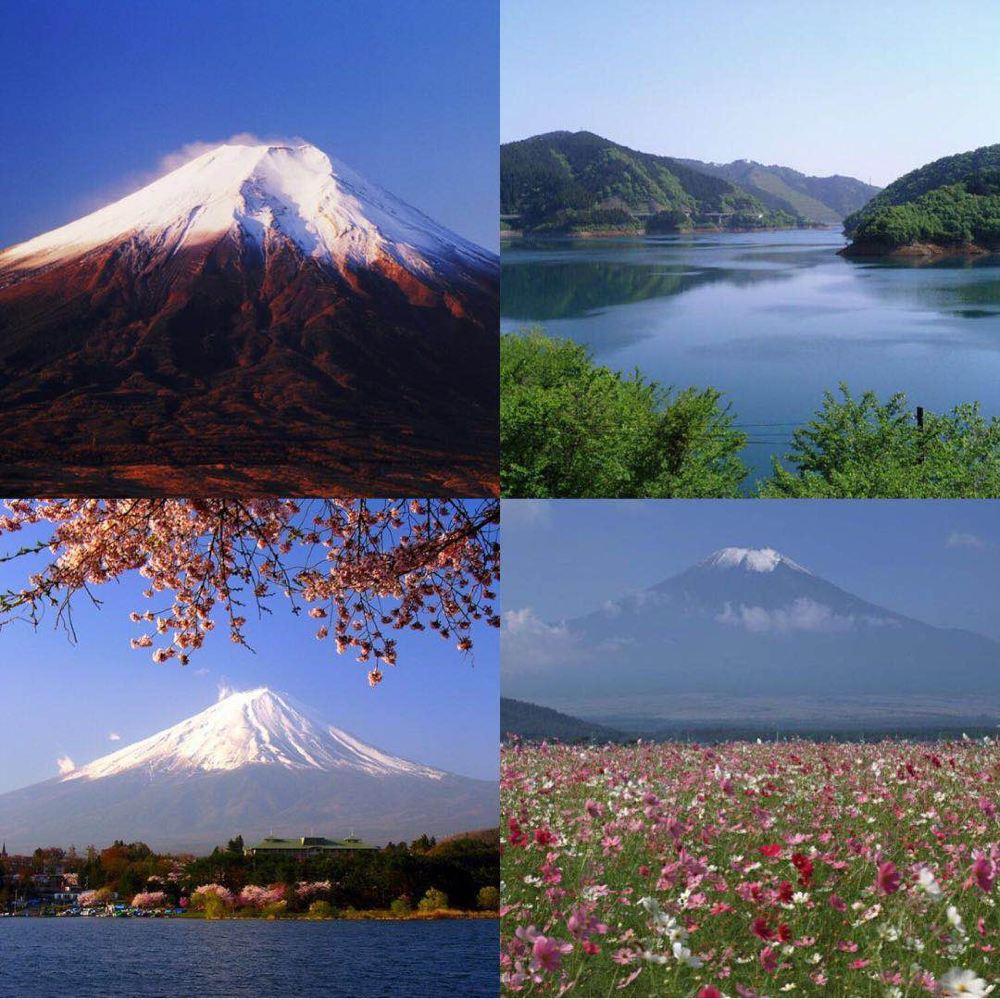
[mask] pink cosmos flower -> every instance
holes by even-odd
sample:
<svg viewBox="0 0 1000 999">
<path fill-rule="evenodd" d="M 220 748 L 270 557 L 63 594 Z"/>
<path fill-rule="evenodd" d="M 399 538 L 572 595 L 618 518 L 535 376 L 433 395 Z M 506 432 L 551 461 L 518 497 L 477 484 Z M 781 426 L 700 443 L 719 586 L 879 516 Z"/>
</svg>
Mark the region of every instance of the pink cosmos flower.
<svg viewBox="0 0 1000 999">
<path fill-rule="evenodd" d="M 770 973 L 774 971 L 777 965 L 777 953 L 769 946 L 763 949 L 759 956 L 760 963 L 766 972 Z"/>
<path fill-rule="evenodd" d="M 975 850 L 973 854 L 972 876 L 979 888 L 988 894 L 992 889 L 996 876 L 996 865 L 981 851 Z"/>
<path fill-rule="evenodd" d="M 696 994 L 697 999 L 720 999 L 724 994 L 715 987 L 710 985 L 705 985 Z"/>
<path fill-rule="evenodd" d="M 876 882 L 878 890 L 885 894 L 892 894 L 899 890 L 901 879 L 900 875 L 894 863 L 887 861 L 880 864 L 877 871 Z"/>
<path fill-rule="evenodd" d="M 572 944 L 550 937 L 539 934 L 535 937 L 532 947 L 532 968 L 553 972 L 558 970 L 561 964 L 562 956 L 571 952 L 573 948 Z"/>
</svg>

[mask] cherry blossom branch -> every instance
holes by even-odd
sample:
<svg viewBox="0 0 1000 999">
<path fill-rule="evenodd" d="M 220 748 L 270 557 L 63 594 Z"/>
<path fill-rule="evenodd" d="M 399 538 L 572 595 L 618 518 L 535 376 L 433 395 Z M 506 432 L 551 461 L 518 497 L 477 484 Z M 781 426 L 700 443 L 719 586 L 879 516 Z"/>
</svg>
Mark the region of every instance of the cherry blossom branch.
<svg viewBox="0 0 1000 999">
<path fill-rule="evenodd" d="M 20 499 L 7 501 L 7 514 L 0 517 L 0 537 L 51 524 L 51 536 L 0 557 L 1 562 L 51 551 L 53 561 L 29 577 L 27 587 L 0 593 L 0 627 L 24 616 L 36 626 L 49 606 L 72 631 L 72 599 L 92 588 L 137 571 L 148 583 L 142 594 L 149 601 L 162 594 L 170 599 L 169 608 L 131 612 L 132 622 L 153 626 L 131 642 L 133 648 L 152 648 L 154 662 L 176 659 L 185 665 L 223 615 L 232 641 L 247 647 L 245 608 L 252 599 L 259 616 L 270 611 L 269 601 L 277 593 L 288 599 L 295 615 L 308 605 L 308 616 L 320 622 L 317 639 L 333 638 L 339 654 L 353 649 L 359 662 L 369 664 L 368 677 L 373 687 L 383 679 L 381 666 L 396 664 L 397 646 L 392 631 L 432 629 L 467 654 L 472 648 L 471 628 L 477 620 L 499 628 L 495 586 L 500 572 L 499 504 L 496 500 L 466 501 L 443 499 L 339 499 L 300 501 L 272 499 Z"/>
</svg>

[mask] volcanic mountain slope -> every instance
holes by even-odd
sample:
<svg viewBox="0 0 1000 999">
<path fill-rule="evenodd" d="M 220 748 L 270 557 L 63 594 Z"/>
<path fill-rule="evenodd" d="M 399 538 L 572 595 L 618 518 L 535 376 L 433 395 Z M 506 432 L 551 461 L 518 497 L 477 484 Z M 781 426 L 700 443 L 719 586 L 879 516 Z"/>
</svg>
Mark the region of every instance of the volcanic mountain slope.
<svg viewBox="0 0 1000 999">
<path fill-rule="evenodd" d="M 103 486 L 126 494 L 229 491 L 306 493 L 387 491 L 402 486 L 420 491 L 467 492 L 497 487 L 498 260 L 308 145 L 229 145 L 214 148 L 141 190 L 87 217 L 0 252 L 0 483 L 28 495 L 54 489 L 87 493 Z"/>
<path fill-rule="evenodd" d="M 758 704 L 784 704 L 783 717 L 808 704 L 830 710 L 853 699 L 875 709 L 892 701 L 901 710 L 930 705 L 943 711 L 946 699 L 967 698 L 976 717 L 1000 708 L 1000 644 L 968 631 L 934 627 L 868 602 L 815 575 L 773 549 L 731 548 L 722 550 L 670 580 L 606 604 L 602 609 L 559 625 L 545 625 L 524 614 L 508 615 L 503 640 L 503 693 L 592 717 L 614 718 L 644 714 L 666 716 L 688 704 L 704 706 L 753 699 Z"/>
<path fill-rule="evenodd" d="M 333 726 L 319 722 L 286 695 L 260 688 L 230 695 L 192 718 L 52 780 L 0 795 L 0 835 L 11 849 L 28 851 L 41 844 L 107 844 L 116 839 L 141 840 L 160 850 L 203 851 L 240 833 L 249 843 L 271 833 L 282 836 L 355 834 L 377 844 L 426 834 L 439 836 L 498 823 L 498 788 L 495 782 L 467 778 L 394 757 Z"/>
</svg>

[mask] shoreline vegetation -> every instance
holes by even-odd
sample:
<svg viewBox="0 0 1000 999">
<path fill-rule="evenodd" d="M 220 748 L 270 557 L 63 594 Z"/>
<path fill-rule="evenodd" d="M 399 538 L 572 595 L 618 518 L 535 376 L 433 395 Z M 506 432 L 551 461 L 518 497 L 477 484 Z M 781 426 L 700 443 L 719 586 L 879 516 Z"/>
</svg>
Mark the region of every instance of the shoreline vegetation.
<svg viewBox="0 0 1000 999">
<path fill-rule="evenodd" d="M 300 913 L 289 912 L 265 914 L 258 912 L 238 912 L 222 915 L 208 915 L 203 911 L 145 910 L 141 913 L 91 913 L 84 917 L 81 913 L 71 913 L 68 907 L 62 911 L 39 912 L 0 913 L 0 918 L 151 918 L 197 920 L 328 921 L 378 921 L 382 922 L 468 920 L 499 920 L 499 910 L 436 909 L 432 911 L 401 913 L 393 913 L 390 909 L 352 910 L 328 914 Z"/>
<path fill-rule="evenodd" d="M 710 235 L 724 233 L 736 234 L 758 232 L 770 232 L 835 229 L 840 227 L 822 223 L 811 223 L 802 222 L 789 224 L 737 227 L 699 226 L 651 231 L 642 226 L 624 226 L 587 229 L 579 228 L 570 228 L 562 229 L 551 227 L 540 229 L 525 229 L 505 228 L 501 226 L 500 235 L 501 240 L 526 238 L 535 239 L 543 239 L 547 237 L 579 239 L 598 238 L 642 237 L 670 235 Z"/>
<path fill-rule="evenodd" d="M 750 471 L 739 456 L 750 439 L 719 389 L 690 387 L 680 391 L 645 379 L 638 370 L 626 375 L 596 364 L 588 350 L 574 341 L 549 337 L 535 326 L 501 337 L 501 487 L 504 498 L 596 497 L 609 498 L 974 498 L 1000 497 L 1000 418 L 985 419 L 977 403 L 960 404 L 946 414 L 912 409 L 901 392 L 883 402 L 870 390 L 855 397 L 845 384 L 826 394 L 812 419 L 792 432 L 787 454 L 772 459 L 772 473 L 752 485 L 747 482 Z"/>
<path fill-rule="evenodd" d="M 90 845 L 82 854 L 73 847 L 41 847 L 28 854 L 0 854 L 0 913 L 7 916 L 108 918 L 303 919 L 430 919 L 495 918 L 500 905 L 498 827 L 464 832 L 439 841 L 424 835 L 408 843 L 390 843 L 380 849 L 330 849 L 269 852 L 245 845 L 240 835 L 205 856 L 154 853 L 146 843 L 117 841 L 101 851 Z"/>
<path fill-rule="evenodd" d="M 840 253 L 846 257 L 947 258 L 969 258 L 1000 254 L 1000 143 L 936 160 L 900 177 L 860 209 L 845 219 L 844 232 L 853 242 Z"/>
</svg>

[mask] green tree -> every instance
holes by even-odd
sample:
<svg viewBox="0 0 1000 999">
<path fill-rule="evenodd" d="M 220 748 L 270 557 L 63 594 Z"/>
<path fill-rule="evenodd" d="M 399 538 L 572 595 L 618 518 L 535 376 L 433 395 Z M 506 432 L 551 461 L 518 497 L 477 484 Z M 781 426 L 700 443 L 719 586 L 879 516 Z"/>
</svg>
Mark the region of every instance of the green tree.
<svg viewBox="0 0 1000 999">
<path fill-rule="evenodd" d="M 480 889 L 477 895 L 477 905 L 481 910 L 494 911 L 499 910 L 500 896 L 499 888 L 491 884 Z"/>
<path fill-rule="evenodd" d="M 205 896 L 204 905 L 204 915 L 206 919 L 219 919 L 224 918 L 229 914 L 229 910 L 221 898 L 214 894 L 209 894 Z"/>
<path fill-rule="evenodd" d="M 759 495 L 770 498 L 994 498 L 1000 495 L 1000 419 L 985 420 L 977 404 L 964 404 L 945 414 L 926 413 L 920 428 L 904 394 L 894 394 L 883 404 L 872 391 L 855 398 L 844 384 L 840 386 L 840 399 L 829 391 L 814 419 L 794 432 L 792 449 L 786 457 L 793 469 L 786 468 L 775 458 L 772 477 L 759 484 Z"/>
<path fill-rule="evenodd" d="M 412 906 L 408 897 L 403 896 L 393 900 L 390 905 L 390 910 L 394 916 L 404 916 L 412 912 Z"/>
<path fill-rule="evenodd" d="M 630 378 L 595 364 L 587 350 L 573 341 L 551 338 L 536 329 L 501 337 L 501 489 L 506 497 L 737 497 L 748 470 L 737 455 L 747 442 L 744 434 L 733 428 L 732 418 L 718 391 L 690 389 L 675 393 L 634 373 Z"/>
<path fill-rule="evenodd" d="M 309 906 L 308 911 L 308 918 L 319 919 L 326 919 L 334 917 L 334 909 L 330 902 L 318 899 L 313 901 Z"/>
<path fill-rule="evenodd" d="M 430 912 L 440 910 L 447 909 L 449 903 L 448 896 L 443 892 L 431 886 L 417 905 L 420 912 Z"/>
</svg>

